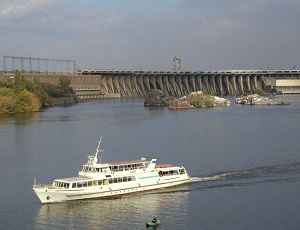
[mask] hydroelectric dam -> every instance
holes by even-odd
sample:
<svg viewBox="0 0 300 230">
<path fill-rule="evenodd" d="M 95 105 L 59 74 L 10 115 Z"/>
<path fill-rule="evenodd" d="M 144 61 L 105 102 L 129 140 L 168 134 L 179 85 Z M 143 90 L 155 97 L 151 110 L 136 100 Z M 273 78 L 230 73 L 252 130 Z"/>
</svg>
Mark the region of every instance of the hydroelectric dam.
<svg viewBox="0 0 300 230">
<path fill-rule="evenodd" d="M 300 94 L 300 70 L 293 69 L 291 70 L 228 70 L 206 71 L 184 71 L 181 67 L 181 58 L 176 56 L 173 60 L 174 70 L 166 71 L 140 70 L 112 70 L 81 68 L 76 67 L 75 60 L 48 59 L 42 58 L 23 57 L 11 56 L 4 56 L 4 68 L 0 75 L 14 80 L 14 72 L 18 69 L 24 76 L 28 80 L 33 81 L 37 79 L 41 82 L 47 82 L 53 84 L 58 84 L 59 78 L 63 75 L 68 76 L 71 81 L 70 85 L 80 98 L 122 97 L 144 97 L 153 89 L 157 89 L 168 95 L 179 97 L 187 95 L 193 92 L 201 91 L 208 94 L 220 96 L 249 94 L 267 92 L 273 93 L 292 94 Z"/>
<path fill-rule="evenodd" d="M 121 97 L 144 97 L 152 89 L 156 89 L 160 90 L 166 94 L 177 97 L 187 95 L 192 92 L 200 91 L 214 95 L 239 95 L 264 92 L 283 93 L 300 93 L 300 70 L 235 70 L 213 71 L 156 71 L 134 70 L 104 70 L 78 69 L 77 74 L 84 76 L 97 76 L 101 77 L 100 90 L 101 94 L 106 95 L 118 95 Z"/>
</svg>

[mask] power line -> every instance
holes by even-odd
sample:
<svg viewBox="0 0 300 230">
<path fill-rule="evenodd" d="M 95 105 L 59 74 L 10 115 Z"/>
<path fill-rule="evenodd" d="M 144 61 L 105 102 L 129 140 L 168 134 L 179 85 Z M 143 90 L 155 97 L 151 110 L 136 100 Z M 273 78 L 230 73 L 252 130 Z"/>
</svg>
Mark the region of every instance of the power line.
<svg viewBox="0 0 300 230">
<path fill-rule="evenodd" d="M 76 65 L 75 60 L 54 59 L 25 57 L 9 56 L 3 56 L 3 68 L 4 72 L 8 72 L 12 71 L 13 72 L 18 69 L 22 72 L 38 72 L 36 73 L 44 72 L 48 73 L 49 72 L 57 73 L 57 72 L 61 73 L 66 72 L 75 72 L 76 70 Z"/>
</svg>

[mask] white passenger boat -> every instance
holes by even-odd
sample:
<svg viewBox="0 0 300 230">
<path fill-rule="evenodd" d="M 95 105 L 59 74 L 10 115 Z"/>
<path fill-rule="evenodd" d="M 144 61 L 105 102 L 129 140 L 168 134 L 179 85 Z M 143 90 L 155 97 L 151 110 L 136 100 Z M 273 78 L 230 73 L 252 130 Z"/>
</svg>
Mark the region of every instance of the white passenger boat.
<svg viewBox="0 0 300 230">
<path fill-rule="evenodd" d="M 156 165 L 157 159 L 147 160 L 145 157 L 140 160 L 135 160 L 123 162 L 107 163 L 102 163 L 102 155 L 100 155 L 100 161 L 98 164 L 98 153 L 101 152 L 100 148 L 102 136 L 99 141 L 95 154 L 87 157 L 87 163 L 83 165 L 82 170 L 78 172 L 78 177 L 55 179 L 51 185 L 44 185 L 38 184 L 34 181 L 33 189 L 39 198 L 42 204 L 49 203 L 70 201 L 74 200 L 91 199 L 122 195 L 170 187 L 190 182 L 190 178 L 184 166 Z"/>
</svg>

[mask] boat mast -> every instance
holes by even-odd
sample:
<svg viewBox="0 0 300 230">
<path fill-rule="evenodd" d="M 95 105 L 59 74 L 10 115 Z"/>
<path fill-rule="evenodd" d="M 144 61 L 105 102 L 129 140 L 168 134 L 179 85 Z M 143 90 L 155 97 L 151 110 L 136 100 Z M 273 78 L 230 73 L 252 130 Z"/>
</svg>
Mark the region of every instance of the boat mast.
<svg viewBox="0 0 300 230">
<path fill-rule="evenodd" d="M 96 150 L 94 158 L 94 162 L 97 163 L 98 159 L 98 154 L 99 152 L 103 152 L 104 151 L 100 149 L 100 147 L 102 139 L 102 134 L 100 138 L 101 139 L 99 139 L 97 148 L 94 150 Z M 100 164 L 102 164 L 102 160 L 104 159 L 102 159 L 103 157 L 101 153 L 100 158 Z"/>
</svg>

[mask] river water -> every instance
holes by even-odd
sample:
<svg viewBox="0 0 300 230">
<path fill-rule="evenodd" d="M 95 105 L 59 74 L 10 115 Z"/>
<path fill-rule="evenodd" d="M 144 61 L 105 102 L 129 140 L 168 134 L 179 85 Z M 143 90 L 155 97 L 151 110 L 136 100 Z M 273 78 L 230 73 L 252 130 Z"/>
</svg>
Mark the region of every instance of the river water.
<svg viewBox="0 0 300 230">
<path fill-rule="evenodd" d="M 144 108 L 142 99 L 108 99 L 89 101 L 69 106 L 53 107 L 42 112 L 0 116 L 0 229 L 145 229 L 145 223 L 155 215 L 162 221 L 159 229 L 300 229 L 300 138 L 300 96 L 280 96 L 284 100 L 292 103 L 286 106 L 264 106 L 258 107 L 233 104 L 229 107 L 190 110 L 180 111 L 171 111 L 166 108 Z M 40 183 L 52 183 L 52 179 L 76 176 L 87 156 L 93 154 L 101 134 L 104 153 L 103 160 L 107 162 L 137 159 L 144 157 L 158 157 L 160 163 L 184 164 L 194 182 L 177 188 L 110 199 L 79 201 L 55 204 L 41 205 L 32 188 L 34 177 Z M 235 97 L 227 97 L 233 102 Z"/>
</svg>

